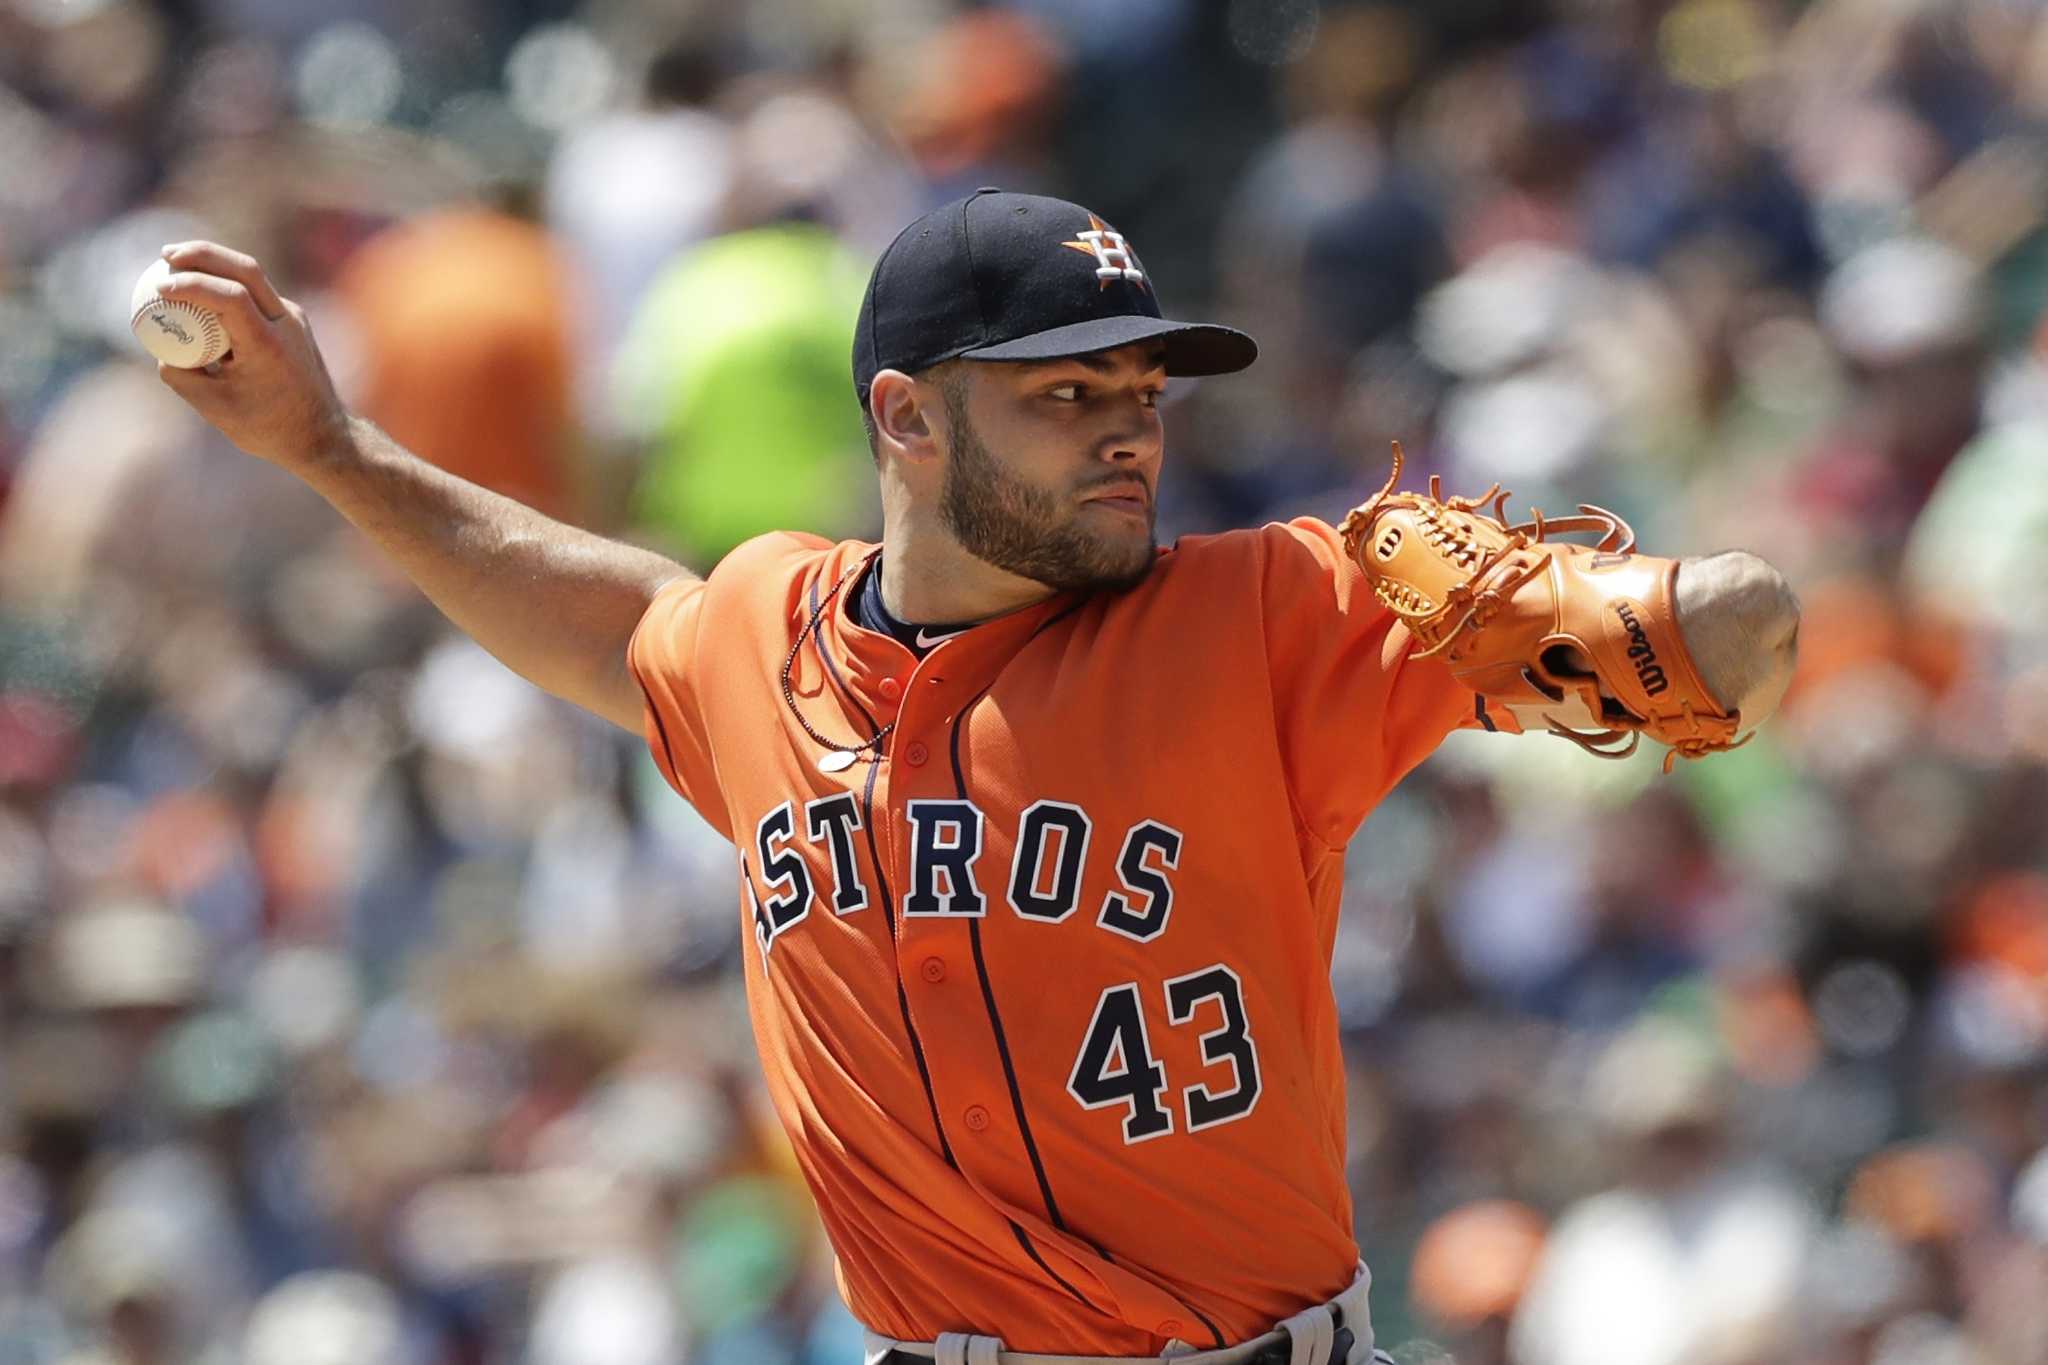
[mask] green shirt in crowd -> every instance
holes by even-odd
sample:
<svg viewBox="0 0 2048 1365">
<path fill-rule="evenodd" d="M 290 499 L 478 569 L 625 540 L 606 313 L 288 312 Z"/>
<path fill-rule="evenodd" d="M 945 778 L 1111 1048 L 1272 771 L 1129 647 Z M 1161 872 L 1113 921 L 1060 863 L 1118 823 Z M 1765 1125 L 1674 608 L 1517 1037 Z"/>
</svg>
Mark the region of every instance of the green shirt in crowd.
<svg viewBox="0 0 2048 1365">
<path fill-rule="evenodd" d="M 621 407 L 646 444 L 646 459 L 633 496 L 633 518 L 702 569 L 739 543 L 768 529 L 801 528 L 836 538 L 871 531 L 876 518 L 873 472 L 851 380 L 853 330 L 869 266 L 821 227 L 779 223 L 710 240 L 664 269 L 640 304 L 621 349 L 616 376 Z"/>
</svg>

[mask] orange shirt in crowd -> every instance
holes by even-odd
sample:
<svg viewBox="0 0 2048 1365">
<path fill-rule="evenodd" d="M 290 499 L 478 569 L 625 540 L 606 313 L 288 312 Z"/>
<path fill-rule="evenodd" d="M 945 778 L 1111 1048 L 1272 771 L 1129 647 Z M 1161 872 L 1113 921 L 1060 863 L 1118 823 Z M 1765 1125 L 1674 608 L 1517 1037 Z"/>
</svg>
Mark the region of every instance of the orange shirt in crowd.
<svg viewBox="0 0 2048 1365">
<path fill-rule="evenodd" d="M 542 228 L 485 210 L 458 210 L 416 219 L 384 231 L 351 257 L 336 286 L 360 332 L 366 367 L 360 409 L 402 444 L 441 468 L 556 516 L 573 516 L 574 397 L 566 265 Z"/>
</svg>

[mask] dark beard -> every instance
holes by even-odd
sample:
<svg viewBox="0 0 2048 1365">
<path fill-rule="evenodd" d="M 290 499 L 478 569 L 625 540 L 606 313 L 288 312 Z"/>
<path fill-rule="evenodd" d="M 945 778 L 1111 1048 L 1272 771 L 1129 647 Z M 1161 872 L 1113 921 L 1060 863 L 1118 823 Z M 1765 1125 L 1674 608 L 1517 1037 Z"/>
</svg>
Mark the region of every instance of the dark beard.
<svg viewBox="0 0 2048 1365">
<path fill-rule="evenodd" d="M 1149 529 L 1144 545 L 1135 549 L 1093 538 L 1049 493 L 1016 479 L 991 455 L 966 413 L 965 393 L 945 392 L 950 431 L 950 458 L 941 495 L 941 521 L 971 555 L 993 566 L 1060 591 L 1129 589 L 1147 577 L 1156 557 L 1156 543 Z"/>
</svg>

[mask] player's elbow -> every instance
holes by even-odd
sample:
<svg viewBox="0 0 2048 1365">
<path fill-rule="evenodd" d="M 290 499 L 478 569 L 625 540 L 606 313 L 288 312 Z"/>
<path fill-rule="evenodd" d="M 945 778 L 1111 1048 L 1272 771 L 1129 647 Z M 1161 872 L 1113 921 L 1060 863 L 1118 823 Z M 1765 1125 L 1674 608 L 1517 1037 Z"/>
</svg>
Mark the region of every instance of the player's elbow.
<svg viewBox="0 0 2048 1365">
<path fill-rule="evenodd" d="M 644 734 L 645 718 L 644 695 L 628 664 L 625 651 L 621 649 L 615 658 L 605 660 L 594 678 L 587 679 L 578 694 L 567 698 L 601 718 L 635 735 Z"/>
<path fill-rule="evenodd" d="M 1796 658 L 1801 605 L 1784 575 L 1762 558 L 1746 551 L 1736 550 L 1682 562 L 1678 576 L 1677 609 L 1680 627 L 1703 680 L 1716 700 L 1740 712 L 1745 730 L 1755 727 L 1775 712 L 1791 680 Z"/>
</svg>

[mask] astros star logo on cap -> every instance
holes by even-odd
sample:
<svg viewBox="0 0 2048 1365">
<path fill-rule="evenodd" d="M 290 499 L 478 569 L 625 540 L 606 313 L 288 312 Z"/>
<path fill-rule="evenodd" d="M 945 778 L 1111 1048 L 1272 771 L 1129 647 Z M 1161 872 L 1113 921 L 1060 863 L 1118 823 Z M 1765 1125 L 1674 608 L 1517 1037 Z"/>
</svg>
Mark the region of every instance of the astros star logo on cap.
<svg viewBox="0 0 2048 1365">
<path fill-rule="evenodd" d="M 1064 241 L 1062 246 L 1094 256 L 1097 262 L 1098 288 L 1105 288 L 1112 279 L 1123 278 L 1143 288 L 1149 288 L 1138 258 L 1122 234 L 1109 227 L 1095 214 L 1089 213 L 1090 229 L 1077 233 L 1078 240 Z"/>
</svg>

